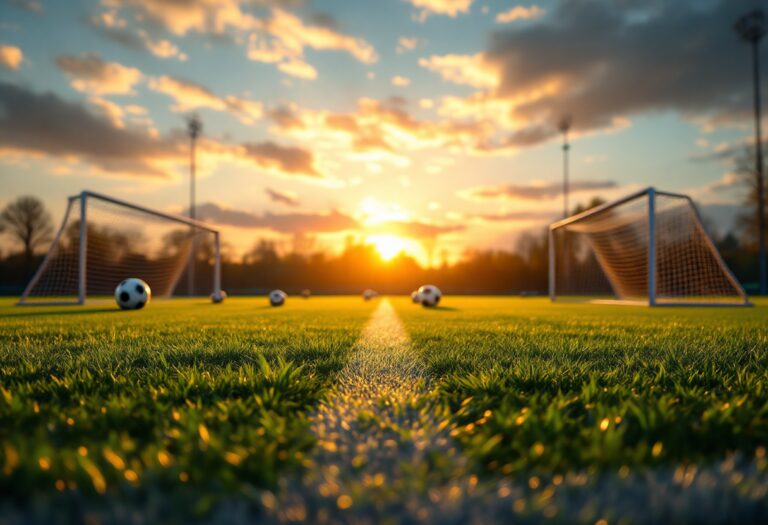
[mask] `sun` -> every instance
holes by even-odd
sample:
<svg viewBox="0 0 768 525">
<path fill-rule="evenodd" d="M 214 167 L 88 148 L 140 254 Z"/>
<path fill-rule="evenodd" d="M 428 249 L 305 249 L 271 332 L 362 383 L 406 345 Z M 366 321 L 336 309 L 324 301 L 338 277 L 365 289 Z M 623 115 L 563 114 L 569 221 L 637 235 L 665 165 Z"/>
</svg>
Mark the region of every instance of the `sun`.
<svg viewBox="0 0 768 525">
<path fill-rule="evenodd" d="M 399 236 L 388 234 L 369 235 L 367 238 L 368 243 L 374 246 L 376 250 L 384 261 L 389 261 L 402 252 L 406 251 L 408 244 L 406 240 Z"/>
</svg>

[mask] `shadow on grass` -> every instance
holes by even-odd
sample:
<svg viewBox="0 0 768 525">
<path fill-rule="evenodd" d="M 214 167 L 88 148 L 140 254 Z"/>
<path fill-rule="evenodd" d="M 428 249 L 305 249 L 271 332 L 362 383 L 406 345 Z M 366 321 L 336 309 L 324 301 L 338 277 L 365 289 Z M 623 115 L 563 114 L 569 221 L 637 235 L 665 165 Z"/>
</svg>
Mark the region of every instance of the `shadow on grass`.
<svg viewBox="0 0 768 525">
<path fill-rule="evenodd" d="M 427 307 L 423 309 L 430 310 L 443 311 L 450 312 L 459 311 L 459 309 L 454 307 L 442 306 L 437 306 L 433 307 Z"/>
</svg>

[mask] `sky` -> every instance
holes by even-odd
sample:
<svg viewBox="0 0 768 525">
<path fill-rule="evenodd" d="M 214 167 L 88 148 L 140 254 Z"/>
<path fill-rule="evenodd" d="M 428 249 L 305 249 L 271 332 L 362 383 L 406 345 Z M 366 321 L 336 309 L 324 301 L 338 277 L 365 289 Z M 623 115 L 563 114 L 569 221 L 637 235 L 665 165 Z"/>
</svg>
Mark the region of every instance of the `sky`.
<svg viewBox="0 0 768 525">
<path fill-rule="evenodd" d="M 384 258 L 403 250 L 424 264 L 454 261 L 472 249 L 512 249 L 520 232 L 539 231 L 562 215 L 562 151 L 558 123 L 564 115 L 571 115 L 571 204 L 585 203 L 596 195 L 608 200 L 647 186 L 691 195 L 721 232 L 729 229 L 744 200 L 745 187 L 733 173 L 732 157 L 752 141 L 751 59 L 748 46 L 732 31 L 735 18 L 761 3 L 751 0 L 542 0 L 521 2 L 484 0 L 99 0 L 86 1 L 0 0 L 0 208 L 22 194 L 42 198 L 56 223 L 62 219 L 67 197 L 88 189 L 172 213 L 189 213 L 189 141 L 185 134 L 187 116 L 198 114 L 204 126 L 198 145 L 197 216 L 218 225 L 232 253 L 244 253 L 259 239 L 272 239 L 283 249 L 340 250 L 350 238 L 375 245 Z M 12 248 L 7 234 L 0 242 L 5 250 Z"/>
</svg>

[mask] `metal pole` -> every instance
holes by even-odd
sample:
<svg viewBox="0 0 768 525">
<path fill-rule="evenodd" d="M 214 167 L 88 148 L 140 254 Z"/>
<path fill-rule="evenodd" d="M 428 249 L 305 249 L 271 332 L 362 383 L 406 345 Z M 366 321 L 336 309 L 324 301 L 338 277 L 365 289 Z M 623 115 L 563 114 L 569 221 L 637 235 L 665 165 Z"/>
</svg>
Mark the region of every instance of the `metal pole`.
<svg viewBox="0 0 768 525">
<path fill-rule="evenodd" d="M 649 188 L 648 193 L 648 230 L 649 228 L 648 237 L 648 301 L 650 306 L 656 305 L 656 293 L 657 289 L 656 284 L 657 262 L 656 255 L 656 236 L 655 205 L 655 188 Z"/>
<path fill-rule="evenodd" d="M 759 56 L 759 42 L 756 38 L 752 43 L 753 53 L 753 79 L 754 95 L 755 129 L 756 166 L 758 201 L 758 229 L 759 263 L 759 287 L 761 295 L 766 295 L 768 291 L 768 272 L 766 265 L 765 199 L 764 172 L 762 153 L 761 112 L 760 81 Z"/>
<path fill-rule="evenodd" d="M 555 238 L 554 231 L 551 227 L 548 234 L 549 276 L 549 294 L 550 300 L 554 302 L 556 298 L 556 254 L 554 242 Z"/>
<path fill-rule="evenodd" d="M 78 304 L 84 304 L 86 299 L 87 285 L 86 281 L 87 263 L 87 213 L 86 209 L 87 203 L 87 195 L 84 191 L 80 196 L 80 223 L 79 256 L 78 265 L 79 269 L 78 290 Z"/>
<path fill-rule="evenodd" d="M 221 291 L 221 270 L 220 239 L 220 235 L 218 232 L 215 234 L 214 247 L 214 294 L 219 294 Z"/>
<path fill-rule="evenodd" d="M 196 172 L 196 140 L 202 128 L 202 124 L 197 116 L 193 115 L 187 119 L 190 142 L 190 218 L 196 221 L 196 201 L 195 194 Z M 197 230 L 191 226 L 190 254 L 188 268 L 188 296 L 194 296 L 196 255 L 196 236 Z"/>
<path fill-rule="evenodd" d="M 567 128 L 563 133 L 563 177 L 564 175 L 563 184 L 564 207 L 563 218 L 567 218 L 569 214 L 569 151 L 570 147 L 567 136 Z"/>
</svg>

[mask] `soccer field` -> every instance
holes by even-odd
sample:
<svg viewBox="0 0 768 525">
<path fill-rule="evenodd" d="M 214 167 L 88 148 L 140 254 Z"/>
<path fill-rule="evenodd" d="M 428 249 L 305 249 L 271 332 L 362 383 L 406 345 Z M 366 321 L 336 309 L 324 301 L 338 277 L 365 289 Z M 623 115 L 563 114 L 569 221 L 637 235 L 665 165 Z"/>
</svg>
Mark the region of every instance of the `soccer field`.
<svg viewBox="0 0 768 525">
<path fill-rule="evenodd" d="M 290 298 L 283 308 L 269 308 L 266 298 L 233 298 L 216 307 L 203 299 L 156 300 L 143 311 L 121 311 L 108 304 L 83 307 L 15 307 L 10 299 L 0 301 L 0 521 L 73 521 L 85 513 L 109 524 L 147 520 L 236 522 L 247 517 L 270 521 L 333 521 L 375 523 L 386 517 L 394 521 L 538 521 L 651 523 L 662 521 L 760 521 L 768 512 L 768 303 L 759 300 L 754 308 L 649 308 L 550 303 L 542 298 L 448 297 L 440 308 L 424 309 L 399 296 L 365 302 L 359 297 Z"/>
</svg>

